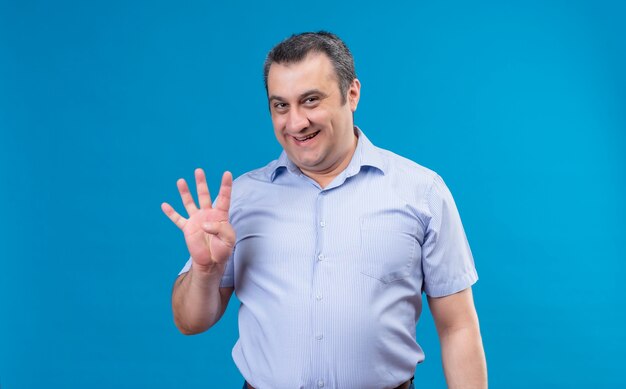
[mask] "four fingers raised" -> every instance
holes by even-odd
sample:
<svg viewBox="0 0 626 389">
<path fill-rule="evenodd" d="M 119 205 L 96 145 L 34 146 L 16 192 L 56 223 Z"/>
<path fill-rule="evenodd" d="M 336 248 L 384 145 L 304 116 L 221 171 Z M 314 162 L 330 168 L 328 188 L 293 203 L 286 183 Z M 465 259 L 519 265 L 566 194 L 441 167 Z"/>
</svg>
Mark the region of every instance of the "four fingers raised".
<svg viewBox="0 0 626 389">
<path fill-rule="evenodd" d="M 232 189 L 232 174 L 228 171 L 223 174 L 220 189 L 216 203 L 216 209 L 227 212 L 228 213 L 230 205 Z M 203 170 L 199 168 L 194 171 L 195 175 L 199 204 L 201 209 L 211 209 L 211 200 L 205 174 Z M 177 182 L 177 186 L 184 206 L 187 212 L 190 216 L 198 211 L 196 204 L 185 180 L 181 178 Z M 168 203 L 162 203 L 161 208 L 171 221 L 175 223 L 180 230 L 185 226 L 187 219 L 183 217 Z M 220 235 L 217 232 L 213 234 Z"/>
</svg>

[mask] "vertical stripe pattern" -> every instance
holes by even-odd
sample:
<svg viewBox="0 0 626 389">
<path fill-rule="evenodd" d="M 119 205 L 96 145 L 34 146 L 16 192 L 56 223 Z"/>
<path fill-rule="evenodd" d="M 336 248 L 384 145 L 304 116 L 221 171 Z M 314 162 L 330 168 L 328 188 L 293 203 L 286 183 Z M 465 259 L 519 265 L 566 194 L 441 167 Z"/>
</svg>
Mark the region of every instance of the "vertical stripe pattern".
<svg viewBox="0 0 626 389">
<path fill-rule="evenodd" d="M 239 338 L 233 349 L 234 361 L 247 381 L 256 388 L 393 388 L 412 377 L 416 364 L 424 360 L 424 354 L 416 340 L 415 328 L 421 311 L 421 292 L 436 297 L 452 294 L 470 286 L 478 279 L 472 256 L 453 198 L 440 176 L 416 163 L 374 146 L 359 129 L 357 149 L 348 167 L 324 190 L 289 161 L 285 154 L 265 167 L 245 174 L 234 182 L 230 218 L 237 234 L 235 250 L 222 280 L 222 286 L 233 286 L 241 304 L 239 312 Z M 182 271 L 189 270 L 190 260 Z"/>
</svg>

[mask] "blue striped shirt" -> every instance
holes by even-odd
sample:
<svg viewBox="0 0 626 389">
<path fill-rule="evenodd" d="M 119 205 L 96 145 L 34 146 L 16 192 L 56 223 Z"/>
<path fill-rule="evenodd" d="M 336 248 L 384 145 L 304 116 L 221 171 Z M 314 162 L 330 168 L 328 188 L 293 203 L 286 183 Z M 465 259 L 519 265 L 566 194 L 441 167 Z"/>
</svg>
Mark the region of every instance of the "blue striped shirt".
<svg viewBox="0 0 626 389">
<path fill-rule="evenodd" d="M 239 311 L 239 338 L 233 349 L 233 359 L 247 382 L 259 389 L 298 388 L 393 388 L 406 381 L 414 374 L 415 366 L 425 358 L 416 340 L 416 325 L 422 309 L 421 291 L 433 297 L 449 295 L 471 286 L 478 279 L 473 260 L 455 203 L 443 180 L 434 172 L 400 156 L 375 147 L 359 129 L 358 144 L 349 166 L 324 189 L 298 169 L 283 152 L 278 160 L 238 178 L 233 186 L 230 220 L 237 234 L 235 249 L 221 282 L 222 287 L 233 286 L 241 305 Z M 188 271 L 189 261 L 183 271 Z"/>
</svg>

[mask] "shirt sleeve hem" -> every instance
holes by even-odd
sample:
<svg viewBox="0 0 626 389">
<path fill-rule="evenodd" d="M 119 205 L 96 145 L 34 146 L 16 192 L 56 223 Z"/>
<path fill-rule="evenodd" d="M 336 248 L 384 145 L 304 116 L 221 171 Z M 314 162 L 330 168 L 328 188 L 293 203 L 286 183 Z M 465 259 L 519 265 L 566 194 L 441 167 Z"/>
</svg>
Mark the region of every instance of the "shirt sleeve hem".
<svg viewBox="0 0 626 389">
<path fill-rule="evenodd" d="M 443 297 L 457 293 L 461 291 L 470 287 L 478 281 L 478 276 L 475 269 L 470 273 L 468 273 L 449 282 L 437 285 L 432 286 L 426 286 L 424 290 L 427 296 L 436 298 L 439 297 Z"/>
<path fill-rule="evenodd" d="M 220 282 L 220 287 L 234 287 L 234 280 L 231 278 L 233 277 L 223 277 Z"/>
</svg>

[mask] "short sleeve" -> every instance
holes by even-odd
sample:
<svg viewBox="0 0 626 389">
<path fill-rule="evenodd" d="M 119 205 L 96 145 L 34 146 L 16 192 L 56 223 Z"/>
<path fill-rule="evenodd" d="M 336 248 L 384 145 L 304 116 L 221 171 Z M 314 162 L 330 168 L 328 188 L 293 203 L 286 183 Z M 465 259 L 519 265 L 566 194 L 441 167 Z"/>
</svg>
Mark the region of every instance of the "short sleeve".
<svg viewBox="0 0 626 389">
<path fill-rule="evenodd" d="M 233 263 L 234 251 L 233 249 L 233 253 L 227 263 L 226 268 L 220 282 L 220 287 L 234 287 L 234 268 Z M 190 257 L 182 269 L 179 273 L 179 275 L 187 272 L 191 269 L 192 263 L 192 258 Z"/>
<path fill-rule="evenodd" d="M 430 189 L 426 195 L 426 205 L 430 213 L 430 219 L 428 223 L 422 248 L 422 269 L 424 277 L 423 290 L 429 297 L 441 297 L 456 293 L 473 285 L 478 279 L 473 258 L 461 221 L 456 205 L 449 190 L 440 176 L 436 175 Z"/>
<path fill-rule="evenodd" d="M 234 263 L 235 249 L 233 249 L 233 253 L 232 253 L 230 258 L 227 263 L 226 268 L 223 275 L 221 280 L 220 287 L 234 287 Z"/>
</svg>

